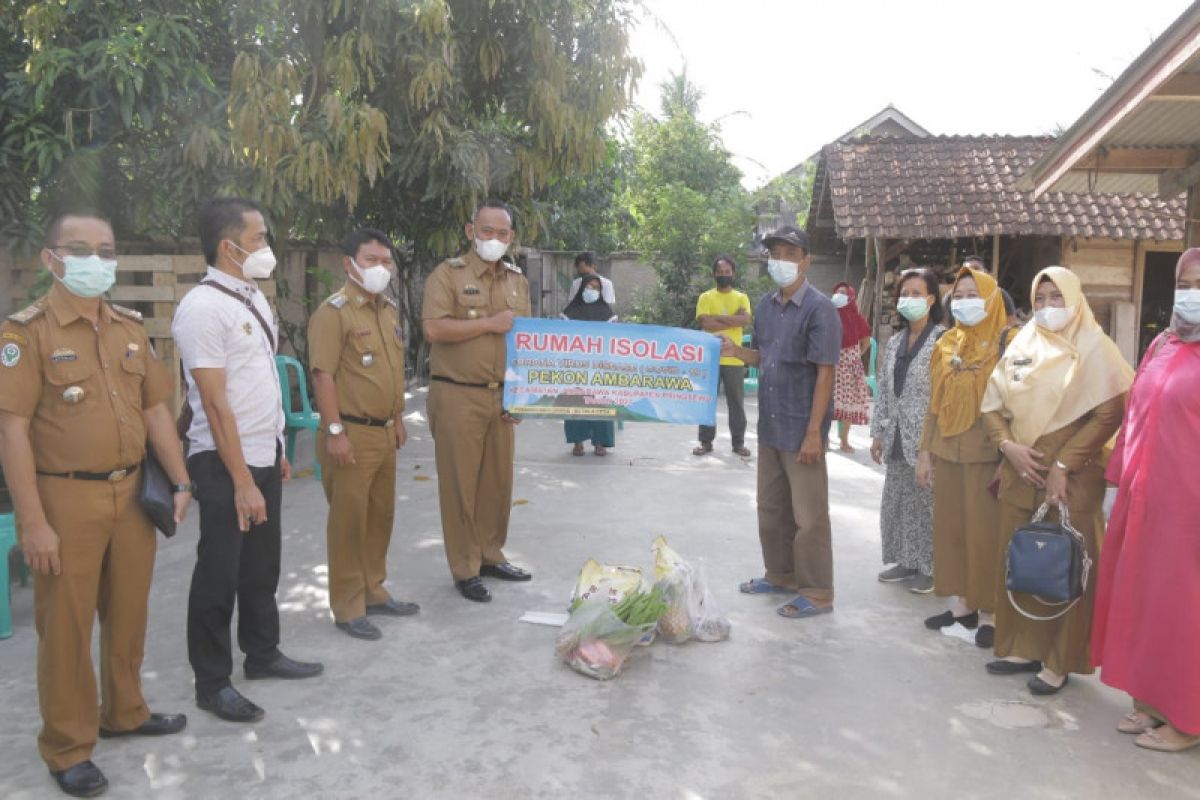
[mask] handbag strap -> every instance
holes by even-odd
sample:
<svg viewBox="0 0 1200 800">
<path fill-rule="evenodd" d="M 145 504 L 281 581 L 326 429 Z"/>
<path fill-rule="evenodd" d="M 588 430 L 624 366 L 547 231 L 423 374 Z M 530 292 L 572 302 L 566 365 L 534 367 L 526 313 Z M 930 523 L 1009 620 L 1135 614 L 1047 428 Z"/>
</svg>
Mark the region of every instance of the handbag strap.
<svg viewBox="0 0 1200 800">
<path fill-rule="evenodd" d="M 269 325 L 254 304 L 251 298 L 240 294 L 225 286 L 213 281 L 203 280 L 197 285 L 211 287 L 237 300 L 248 308 L 261 326 L 270 343 L 272 352 L 276 352 L 277 347 L 275 337 Z"/>
</svg>

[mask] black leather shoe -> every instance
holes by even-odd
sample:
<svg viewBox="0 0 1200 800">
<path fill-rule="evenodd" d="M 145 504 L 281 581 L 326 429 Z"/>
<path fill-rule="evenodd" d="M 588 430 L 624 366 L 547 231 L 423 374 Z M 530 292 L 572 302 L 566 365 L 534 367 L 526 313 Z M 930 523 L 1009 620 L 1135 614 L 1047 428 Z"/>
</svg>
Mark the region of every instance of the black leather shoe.
<svg viewBox="0 0 1200 800">
<path fill-rule="evenodd" d="M 366 605 L 366 615 L 405 616 L 413 615 L 419 612 L 420 606 L 416 603 L 397 600 L 392 598 L 383 603 Z"/>
<path fill-rule="evenodd" d="M 1012 675 L 1027 672 L 1032 672 L 1036 673 L 1041 671 L 1042 665 L 1040 661 L 1020 662 L 1016 662 L 1000 659 L 989 662 L 984 666 L 987 672 L 994 675 Z"/>
<path fill-rule="evenodd" d="M 380 629 L 372 623 L 364 616 L 346 622 L 335 622 L 335 627 L 343 631 L 353 638 L 372 641 L 378 640 L 382 638 L 382 633 Z"/>
<path fill-rule="evenodd" d="M 993 625 L 979 625 L 976 631 L 975 638 L 975 643 L 977 647 L 988 649 L 994 647 L 995 629 Z"/>
<path fill-rule="evenodd" d="M 287 679 L 291 680 L 311 678 L 320 675 L 323 671 L 323 664 L 315 662 L 299 662 L 281 654 L 278 658 L 266 665 L 254 665 L 247 661 L 244 666 L 245 678 L 251 680 L 271 678 Z"/>
<path fill-rule="evenodd" d="M 504 563 L 495 565 L 482 565 L 480 569 L 480 575 L 495 578 L 502 580 L 519 582 L 532 580 L 532 573 L 515 566 L 510 563 Z"/>
<path fill-rule="evenodd" d="M 1042 680 L 1039 676 L 1036 675 L 1027 681 L 1027 686 L 1032 694 L 1040 696 L 1054 695 L 1067 685 L 1069 681 L 1069 675 L 1064 676 L 1062 683 L 1056 687 Z"/>
<path fill-rule="evenodd" d="M 232 722 L 250 723 L 260 720 L 265 716 L 265 711 L 247 699 L 231 686 L 226 686 L 217 692 L 209 695 L 196 694 L 196 703 L 199 708 L 211 712 L 221 719 Z"/>
<path fill-rule="evenodd" d="M 942 628 L 951 626 L 957 623 L 968 629 L 975 629 L 978 624 L 978 612 L 972 612 L 966 615 L 959 617 L 954 616 L 952 612 L 948 610 L 941 614 L 925 619 L 924 623 L 927 628 L 931 630 L 938 630 Z"/>
<path fill-rule="evenodd" d="M 473 577 L 468 579 L 456 582 L 455 585 L 464 598 L 476 602 L 488 602 L 492 599 L 490 593 L 479 577 Z"/>
<path fill-rule="evenodd" d="M 77 797 L 93 797 L 102 793 L 108 788 L 108 781 L 100 770 L 92 761 L 88 760 L 61 771 L 54 771 L 50 773 L 64 793 Z"/>
<path fill-rule="evenodd" d="M 178 733 L 186 727 L 187 719 L 184 714 L 173 714 L 151 713 L 150 718 L 134 729 L 119 731 L 107 729 L 102 726 L 99 729 L 99 738 L 114 738 L 128 736 L 158 736 Z"/>
</svg>

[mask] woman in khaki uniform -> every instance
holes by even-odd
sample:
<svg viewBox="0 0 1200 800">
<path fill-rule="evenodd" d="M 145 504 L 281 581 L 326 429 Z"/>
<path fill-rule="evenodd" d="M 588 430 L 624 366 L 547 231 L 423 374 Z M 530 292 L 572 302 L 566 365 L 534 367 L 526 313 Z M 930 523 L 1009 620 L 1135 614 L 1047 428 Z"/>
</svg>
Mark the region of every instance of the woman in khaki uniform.
<svg viewBox="0 0 1200 800">
<path fill-rule="evenodd" d="M 996 574 L 999 570 L 998 504 L 989 488 L 996 476 L 1000 456 L 994 444 L 989 441 L 980 417 L 981 401 L 998 354 L 1007 320 L 1002 295 L 994 279 L 985 272 L 963 268 L 958 274 L 952 294 L 951 311 L 957 324 L 937 341 L 931 367 L 931 399 L 919 448 L 917 471 L 917 483 L 934 491 L 933 545 L 934 549 L 934 592 L 939 596 L 956 598 L 950 610 L 925 620 L 926 627 L 935 630 L 957 624 L 976 629 L 975 644 L 989 648 L 993 645 Z"/>
<path fill-rule="evenodd" d="M 1000 488 L 1000 541 L 1002 555 L 1017 528 L 1025 524 L 1043 502 L 1066 504 L 1073 527 L 1082 535 L 1093 563 L 1097 563 L 1103 530 L 1104 448 L 1120 426 L 1133 372 L 1115 345 L 1096 322 L 1076 275 L 1061 267 L 1049 267 L 1038 274 L 1033 283 L 1034 318 L 1015 337 L 992 374 L 982 407 L 985 425 L 1004 456 Z M 986 665 L 991 674 L 1037 673 L 1027 683 L 1032 694 L 1053 695 L 1065 684 L 1069 673 L 1092 673 L 1089 645 L 1095 579 L 1090 580 L 1080 601 L 1056 619 L 1032 620 L 1013 607 L 1013 601 L 1032 617 L 1053 617 L 1063 611 L 1022 593 L 1008 600 L 1003 565 L 997 578 L 996 653 L 1001 658 Z"/>
</svg>

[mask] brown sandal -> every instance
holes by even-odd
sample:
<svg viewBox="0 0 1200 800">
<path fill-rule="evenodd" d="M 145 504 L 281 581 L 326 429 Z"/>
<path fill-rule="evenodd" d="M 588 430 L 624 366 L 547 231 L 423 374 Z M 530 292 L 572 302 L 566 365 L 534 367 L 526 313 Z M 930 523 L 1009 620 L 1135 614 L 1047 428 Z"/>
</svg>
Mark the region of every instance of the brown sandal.
<svg viewBox="0 0 1200 800">
<path fill-rule="evenodd" d="M 1136 710 L 1126 713 L 1116 725 L 1117 731 L 1127 734 L 1140 734 L 1159 727 L 1164 724 L 1148 714 Z"/>
<path fill-rule="evenodd" d="M 709 454 L 713 451 L 712 445 L 701 445 L 693 449 L 692 454 L 695 456 L 701 456 Z"/>
<path fill-rule="evenodd" d="M 1163 727 L 1146 730 L 1135 739 L 1135 744 L 1140 747 L 1160 752 L 1181 752 L 1200 745 L 1200 736 L 1188 736 L 1168 725 L 1161 726 Z"/>
</svg>

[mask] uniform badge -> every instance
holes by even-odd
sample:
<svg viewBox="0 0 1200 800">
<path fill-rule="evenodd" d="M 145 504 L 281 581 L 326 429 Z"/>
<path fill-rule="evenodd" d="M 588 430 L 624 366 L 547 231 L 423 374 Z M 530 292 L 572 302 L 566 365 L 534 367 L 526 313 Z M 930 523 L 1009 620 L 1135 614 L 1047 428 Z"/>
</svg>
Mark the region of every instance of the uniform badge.
<svg viewBox="0 0 1200 800">
<path fill-rule="evenodd" d="M 250 322 L 244 322 L 242 326 L 243 331 L 247 335 L 252 335 L 252 327 Z"/>
<path fill-rule="evenodd" d="M 76 385 L 67 387 L 62 393 L 62 397 L 65 402 L 69 404 L 77 404 L 84 398 L 84 390 L 79 386 Z"/>
<path fill-rule="evenodd" d="M 20 334 L 12 332 L 7 331 L 0 333 L 0 339 L 1 339 L 17 343 L 18 345 L 27 344 L 26 338 Z"/>
<path fill-rule="evenodd" d="M 478 316 L 478 311 L 474 308 L 468 309 L 467 317 L 470 319 L 476 319 Z"/>
<path fill-rule="evenodd" d="M 1032 358 L 1025 358 L 1023 359 L 1018 359 L 1013 362 L 1014 366 L 1028 366 L 1032 364 Z"/>
<path fill-rule="evenodd" d="M 364 367 L 368 367 L 372 366 L 375 360 L 373 353 L 368 352 L 363 354 L 361 358 L 361 362 Z"/>
<path fill-rule="evenodd" d="M 52 353 L 50 357 L 50 361 L 57 363 L 69 362 L 77 360 L 77 355 L 75 351 L 69 348 L 57 348 Z"/>
<path fill-rule="evenodd" d="M 463 291 L 465 295 L 470 295 L 474 296 L 480 294 L 480 289 L 476 286 L 472 284 L 469 284 L 464 287 Z"/>
<path fill-rule="evenodd" d="M 372 333 L 370 329 L 359 329 L 354 331 L 354 335 L 357 337 L 361 337 L 368 336 Z"/>
<path fill-rule="evenodd" d="M 5 367 L 10 368 L 16 366 L 20 359 L 21 353 L 20 346 L 10 341 L 0 349 L 0 363 Z"/>
<path fill-rule="evenodd" d="M 126 358 L 130 358 L 134 356 L 139 351 L 140 347 L 137 343 L 131 342 L 127 344 L 127 348 L 125 356 Z"/>
</svg>

